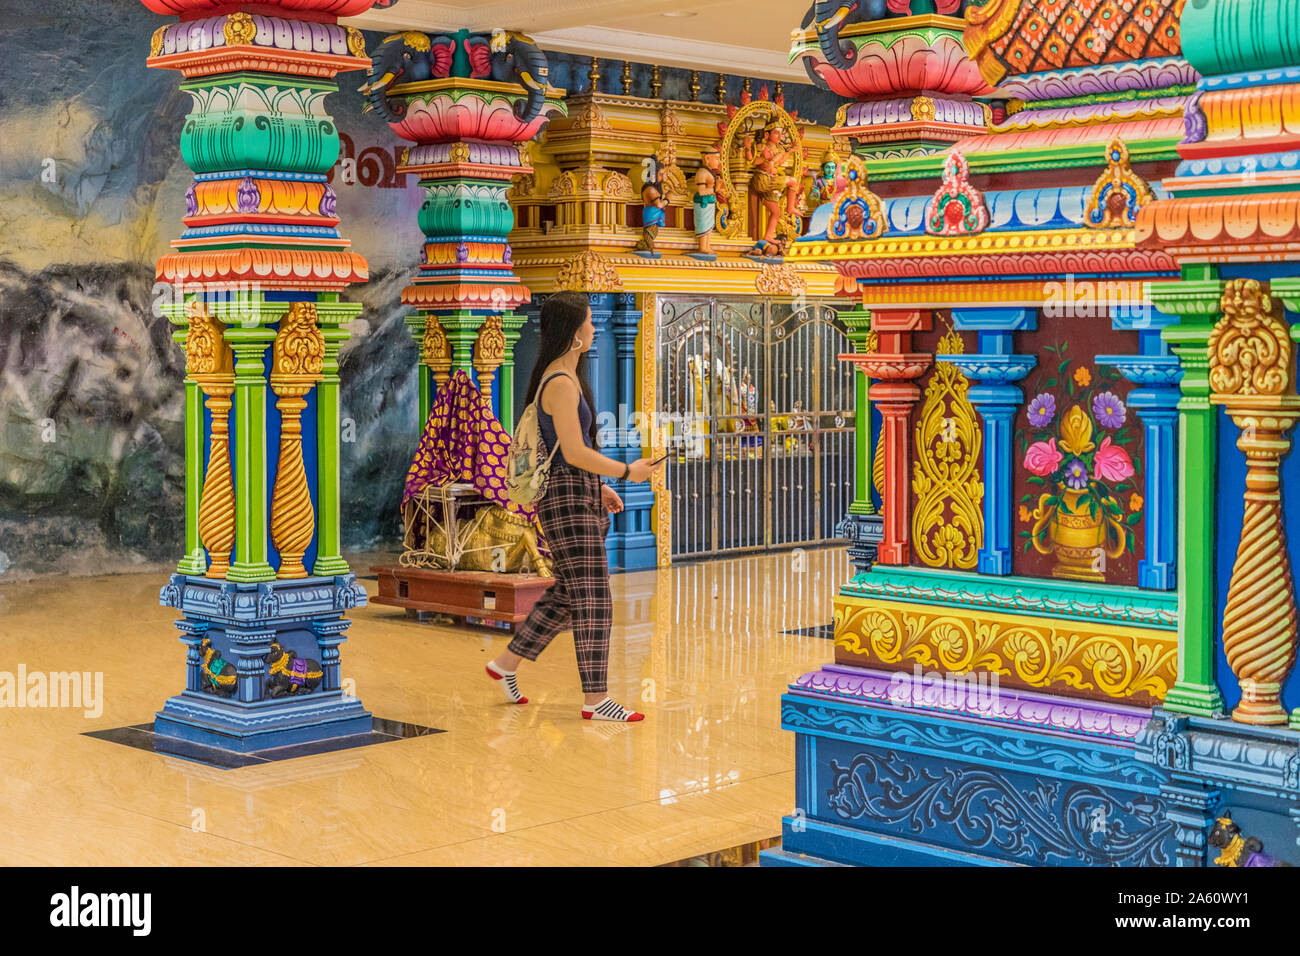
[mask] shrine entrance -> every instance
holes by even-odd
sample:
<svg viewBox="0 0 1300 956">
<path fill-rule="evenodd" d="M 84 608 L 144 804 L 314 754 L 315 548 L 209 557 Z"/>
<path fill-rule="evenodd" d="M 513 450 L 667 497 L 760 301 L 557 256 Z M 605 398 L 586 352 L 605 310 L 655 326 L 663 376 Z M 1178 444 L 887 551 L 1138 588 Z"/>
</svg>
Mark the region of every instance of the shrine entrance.
<svg viewBox="0 0 1300 956">
<path fill-rule="evenodd" d="M 671 556 L 679 559 L 816 544 L 837 538 L 835 527 L 852 501 L 854 461 L 854 370 L 836 357 L 853 347 L 832 303 L 756 298 L 661 297 L 658 320 L 658 396 L 669 455 L 664 479 L 671 498 Z"/>
</svg>

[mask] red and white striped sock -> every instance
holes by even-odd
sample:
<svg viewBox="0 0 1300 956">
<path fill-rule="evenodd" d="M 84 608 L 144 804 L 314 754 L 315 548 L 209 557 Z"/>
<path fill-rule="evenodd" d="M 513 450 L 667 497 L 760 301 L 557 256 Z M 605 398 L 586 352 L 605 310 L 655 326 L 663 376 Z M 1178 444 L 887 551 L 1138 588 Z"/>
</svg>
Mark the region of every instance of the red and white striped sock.
<svg viewBox="0 0 1300 956">
<path fill-rule="evenodd" d="M 582 711 L 582 719 L 622 722 L 635 722 L 644 720 L 644 715 L 624 707 L 620 705 L 607 696 L 601 701 L 593 705 L 584 705 Z"/>
<path fill-rule="evenodd" d="M 517 682 L 517 671 L 504 671 L 497 666 L 494 661 L 489 661 L 485 669 L 489 676 L 495 681 L 499 681 L 507 699 L 514 703 L 527 704 L 527 698 L 523 696 L 519 690 Z"/>
</svg>

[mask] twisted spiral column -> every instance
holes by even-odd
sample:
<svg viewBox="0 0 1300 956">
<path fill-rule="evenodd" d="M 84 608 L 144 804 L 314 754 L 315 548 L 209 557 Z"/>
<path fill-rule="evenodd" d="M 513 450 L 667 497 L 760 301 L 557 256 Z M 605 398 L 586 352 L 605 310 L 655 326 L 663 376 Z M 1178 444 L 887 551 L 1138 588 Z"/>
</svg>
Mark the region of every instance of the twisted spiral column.
<svg viewBox="0 0 1300 956">
<path fill-rule="evenodd" d="M 1224 406 L 1241 431 L 1236 445 L 1245 455 L 1247 467 L 1242 533 L 1224 610 L 1223 639 L 1225 654 L 1242 690 L 1242 699 L 1232 714 L 1236 721 L 1256 725 L 1286 725 L 1290 719 L 1280 702 L 1281 689 L 1297 657 L 1297 610 L 1294 581 L 1286 543 L 1279 467 L 1291 444 L 1285 433 L 1300 420 L 1300 400 L 1295 391 L 1293 344 L 1281 314 L 1281 303 L 1270 297 L 1267 283 L 1241 278 L 1227 282 L 1221 302 L 1223 315 L 1209 337 L 1211 402 Z"/>
<path fill-rule="evenodd" d="M 1285 434 L 1300 417 L 1294 410 L 1265 415 L 1233 412 L 1232 417 L 1242 431 L 1237 443 L 1248 461 L 1242 533 L 1224 611 L 1223 640 L 1227 659 L 1241 686 L 1242 698 L 1232 715 L 1235 720 L 1249 724 L 1285 725 L 1290 717 L 1279 700 L 1283 684 L 1296 661 L 1297 610 L 1294 579 L 1285 540 L 1279 474 L 1280 463 L 1292 444 Z"/>
<path fill-rule="evenodd" d="M 211 415 L 211 432 L 209 442 L 208 465 L 203 484 L 199 505 L 198 527 L 200 540 L 209 553 L 210 563 L 205 573 L 205 577 L 223 579 L 227 577 L 235 539 L 236 509 L 232 470 L 229 452 L 229 414 L 232 407 L 233 381 L 201 381 L 200 386 L 206 398 L 206 406 Z"/>
</svg>

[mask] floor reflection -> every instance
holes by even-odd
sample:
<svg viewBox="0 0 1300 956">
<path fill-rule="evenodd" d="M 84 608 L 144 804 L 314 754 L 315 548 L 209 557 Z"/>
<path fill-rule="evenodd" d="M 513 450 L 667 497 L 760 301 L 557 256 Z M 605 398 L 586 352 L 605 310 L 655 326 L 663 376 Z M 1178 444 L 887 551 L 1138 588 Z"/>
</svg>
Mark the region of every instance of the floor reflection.
<svg viewBox="0 0 1300 956">
<path fill-rule="evenodd" d="M 523 664 L 519 678 L 530 704 L 509 705 L 482 671 L 508 637 L 417 622 L 378 604 L 358 610 L 342 655 L 350 692 L 387 720 L 384 744 L 218 769 L 147 748 L 150 716 L 183 680 L 184 656 L 168 609 L 157 607 L 158 576 L 150 574 L 6 585 L 0 591 L 9 609 L 0 621 L 0 670 L 103 670 L 103 715 L 89 720 L 78 709 L 0 709 L 0 826 L 6 833 L 0 863 L 194 865 L 395 863 L 405 865 L 658 864 L 706 856 L 771 838 L 794 805 L 793 739 L 779 728 L 779 697 L 791 679 L 828 661 L 833 650 L 818 628 L 831 621 L 834 592 L 851 575 L 846 553 L 840 548 L 742 557 L 614 576 L 615 626 L 611 650 L 610 694 L 648 715 L 638 726 L 584 722 L 571 637 L 561 635 L 536 664 Z"/>
</svg>

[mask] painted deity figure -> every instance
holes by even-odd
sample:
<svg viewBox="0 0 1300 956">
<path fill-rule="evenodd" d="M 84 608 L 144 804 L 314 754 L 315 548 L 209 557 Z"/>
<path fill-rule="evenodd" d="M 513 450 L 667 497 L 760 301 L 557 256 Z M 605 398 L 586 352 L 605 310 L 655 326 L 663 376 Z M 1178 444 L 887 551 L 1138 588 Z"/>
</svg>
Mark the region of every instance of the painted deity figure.
<svg viewBox="0 0 1300 956">
<path fill-rule="evenodd" d="M 838 174 L 839 162 L 834 152 L 829 149 L 822 153 L 820 171 L 813 176 L 806 194 L 807 209 L 811 211 L 828 202 L 847 185 L 847 181 Z"/>
<path fill-rule="evenodd" d="M 782 145 L 783 130 L 779 122 L 773 120 L 764 127 L 762 141 L 756 142 L 752 134 L 747 134 L 744 140 L 744 155 L 746 162 L 754 167 L 750 182 L 752 220 L 756 231 L 757 221 L 757 208 L 760 204 L 768 213 L 766 227 L 750 253 L 763 255 L 780 254 L 781 245 L 775 239 L 783 214 L 790 217 L 796 216 L 799 197 L 799 183 L 797 178 L 785 174 L 782 169 L 794 154 L 795 148 L 785 149 Z"/>
<path fill-rule="evenodd" d="M 660 228 L 665 222 L 665 208 L 668 204 L 657 182 L 647 181 L 642 190 L 643 211 L 642 216 L 642 236 L 633 251 L 644 258 L 658 259 L 662 255 L 655 250 L 655 242 Z"/>
<path fill-rule="evenodd" d="M 721 156 L 718 149 L 710 148 L 703 153 L 701 166 L 695 175 L 695 192 L 693 198 L 694 226 L 699 252 L 692 254 L 694 258 L 709 261 L 717 259 L 711 244 L 713 232 L 722 224 L 718 223 L 718 203 L 720 196 Z"/>
</svg>

